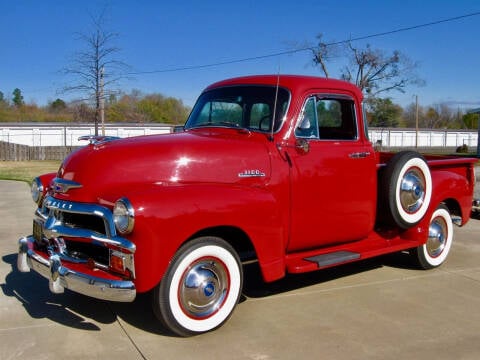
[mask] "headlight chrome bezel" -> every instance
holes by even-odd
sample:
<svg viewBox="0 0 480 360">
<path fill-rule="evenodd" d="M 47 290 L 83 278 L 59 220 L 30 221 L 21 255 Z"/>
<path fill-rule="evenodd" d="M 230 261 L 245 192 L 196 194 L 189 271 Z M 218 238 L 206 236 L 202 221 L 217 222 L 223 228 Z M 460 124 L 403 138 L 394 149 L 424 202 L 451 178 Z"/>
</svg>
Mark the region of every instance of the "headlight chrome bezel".
<svg viewBox="0 0 480 360">
<path fill-rule="evenodd" d="M 31 195 L 34 202 L 38 205 L 40 205 L 42 201 L 44 196 L 44 192 L 45 188 L 41 181 L 39 177 L 37 177 L 32 181 L 31 190 Z"/>
<path fill-rule="evenodd" d="M 118 199 L 115 203 L 113 210 L 113 218 L 116 230 L 121 234 L 124 235 L 131 233 L 133 230 L 135 221 L 134 220 L 135 214 L 134 209 L 129 200 L 125 197 Z"/>
</svg>

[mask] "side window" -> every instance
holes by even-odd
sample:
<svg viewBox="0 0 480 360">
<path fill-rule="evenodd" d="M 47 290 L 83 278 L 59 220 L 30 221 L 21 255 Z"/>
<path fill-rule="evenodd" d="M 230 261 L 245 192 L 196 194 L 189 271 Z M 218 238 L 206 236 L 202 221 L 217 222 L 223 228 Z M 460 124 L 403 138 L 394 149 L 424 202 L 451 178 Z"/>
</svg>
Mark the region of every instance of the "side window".
<svg viewBox="0 0 480 360">
<path fill-rule="evenodd" d="M 295 136 L 303 138 L 316 138 L 322 140 L 355 140 L 357 137 L 357 123 L 355 113 L 354 101 L 349 98 L 341 96 L 329 96 L 319 95 L 308 98 L 303 108 L 295 132 Z"/>
<path fill-rule="evenodd" d="M 315 97 L 310 97 L 305 104 L 300 116 L 297 126 L 295 130 L 295 136 L 303 138 L 318 138 L 318 124 L 316 106 L 316 102 Z"/>
<path fill-rule="evenodd" d="M 324 98 L 326 97 L 317 99 L 316 104 L 316 109 L 319 125 L 320 139 L 345 140 L 353 140 L 357 138 L 357 130 L 354 104 L 353 100 L 345 98 Z"/>
</svg>

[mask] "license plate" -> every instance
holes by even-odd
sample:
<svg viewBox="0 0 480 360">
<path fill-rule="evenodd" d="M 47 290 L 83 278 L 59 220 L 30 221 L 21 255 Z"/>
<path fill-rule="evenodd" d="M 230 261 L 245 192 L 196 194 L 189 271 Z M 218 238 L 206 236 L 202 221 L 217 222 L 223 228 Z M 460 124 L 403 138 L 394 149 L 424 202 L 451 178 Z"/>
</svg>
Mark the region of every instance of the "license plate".
<svg viewBox="0 0 480 360">
<path fill-rule="evenodd" d="M 38 242 L 41 242 L 43 237 L 43 231 L 42 224 L 39 222 L 34 220 L 33 223 L 33 235 L 34 239 Z"/>
</svg>

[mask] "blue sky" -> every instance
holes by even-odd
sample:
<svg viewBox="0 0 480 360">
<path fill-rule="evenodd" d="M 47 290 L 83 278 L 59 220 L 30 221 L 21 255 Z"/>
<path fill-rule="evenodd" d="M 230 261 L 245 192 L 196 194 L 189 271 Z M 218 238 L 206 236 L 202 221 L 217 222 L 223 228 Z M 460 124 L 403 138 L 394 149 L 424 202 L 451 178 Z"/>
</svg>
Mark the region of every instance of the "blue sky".
<svg viewBox="0 0 480 360">
<path fill-rule="evenodd" d="M 127 93 L 136 88 L 145 93 L 160 93 L 182 99 L 185 104 L 192 105 L 200 91 L 210 83 L 227 77 L 265 73 L 279 73 L 321 75 L 320 69 L 312 66 L 309 52 L 304 52 L 250 61 L 179 71 L 166 70 L 226 62 L 292 50 L 296 44 L 313 44 L 317 34 L 323 33 L 326 41 L 338 41 L 375 34 L 478 12 L 480 8 L 479 0 L 435 1 L 404 0 L 400 1 L 301 0 L 293 1 L 271 0 L 217 1 L 145 1 L 106 1 L 0 0 L 0 31 L 1 35 L 0 68 L 0 89 L 8 99 L 15 88 L 21 88 L 25 101 L 43 105 L 59 97 L 67 101 L 80 96 L 59 94 L 58 90 L 68 82 L 60 72 L 69 62 L 74 53 L 84 46 L 75 38 L 76 33 L 91 34 L 91 14 L 98 14 L 107 6 L 106 30 L 120 34 L 113 44 L 122 49 L 115 57 L 130 65 L 132 72 L 160 72 L 134 75 L 117 86 Z M 414 96 L 418 94 L 422 106 L 443 102 L 464 108 L 480 107 L 480 43 L 480 15 L 436 25 L 355 42 L 360 48 L 368 44 L 389 53 L 397 49 L 419 64 L 417 73 L 426 82 L 425 86 L 407 88 L 405 95 L 395 92 L 387 94 L 396 102 L 405 105 L 414 101 Z M 338 75 L 339 63 L 332 62 L 329 67 L 332 76 Z"/>
</svg>

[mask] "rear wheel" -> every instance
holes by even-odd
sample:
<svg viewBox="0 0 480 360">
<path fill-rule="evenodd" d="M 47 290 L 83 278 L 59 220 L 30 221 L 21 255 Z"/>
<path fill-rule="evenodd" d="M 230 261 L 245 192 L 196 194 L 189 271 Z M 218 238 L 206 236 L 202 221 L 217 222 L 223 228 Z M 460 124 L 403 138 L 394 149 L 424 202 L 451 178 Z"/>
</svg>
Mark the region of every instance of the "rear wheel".
<svg viewBox="0 0 480 360">
<path fill-rule="evenodd" d="M 411 250 L 411 253 L 414 259 L 421 268 L 426 269 L 434 268 L 441 265 L 446 259 L 451 248 L 453 237 L 453 225 L 450 214 L 447 207 L 441 204 L 433 214 L 430 223 L 428 237 L 425 244 Z"/>
<path fill-rule="evenodd" d="M 242 288 L 243 276 L 240 260 L 234 249 L 222 239 L 214 237 L 200 237 L 182 246 L 174 257 L 162 280 L 154 291 L 153 309 L 155 313 L 165 326 L 178 335 L 183 336 L 189 336 L 209 331 L 221 326 L 230 316 L 239 300 Z"/>
</svg>

